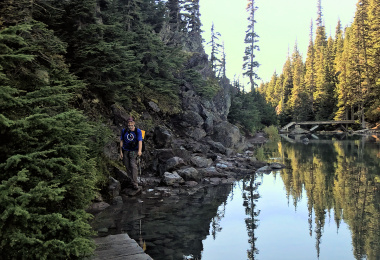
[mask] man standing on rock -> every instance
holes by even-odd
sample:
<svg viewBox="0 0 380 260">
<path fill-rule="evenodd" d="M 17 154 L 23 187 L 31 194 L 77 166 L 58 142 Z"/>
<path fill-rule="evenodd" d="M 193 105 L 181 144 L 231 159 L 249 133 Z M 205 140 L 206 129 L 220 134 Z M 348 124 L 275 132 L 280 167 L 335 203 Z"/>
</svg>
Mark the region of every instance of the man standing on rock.
<svg viewBox="0 0 380 260">
<path fill-rule="evenodd" d="M 135 122 L 132 116 L 127 121 L 128 125 L 128 129 L 122 129 L 120 140 L 120 158 L 122 159 L 125 166 L 127 170 L 127 173 L 132 182 L 133 188 L 137 190 L 139 189 L 138 182 L 138 170 L 136 161 L 137 157 L 142 155 L 142 134 L 141 130 L 135 127 Z"/>
</svg>

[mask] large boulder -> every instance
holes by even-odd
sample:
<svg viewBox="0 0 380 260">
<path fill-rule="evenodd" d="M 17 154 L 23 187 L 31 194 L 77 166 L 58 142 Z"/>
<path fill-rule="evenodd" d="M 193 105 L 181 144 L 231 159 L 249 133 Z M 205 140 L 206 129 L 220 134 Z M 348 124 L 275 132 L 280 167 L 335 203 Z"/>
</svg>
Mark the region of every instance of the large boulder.
<svg viewBox="0 0 380 260">
<path fill-rule="evenodd" d="M 131 182 L 130 178 L 128 176 L 127 172 L 118 168 L 119 167 L 114 167 L 114 171 L 113 171 L 117 180 L 120 182 L 121 188 L 122 189 L 127 187 Z"/>
<path fill-rule="evenodd" d="M 231 108 L 231 93 L 233 89 L 230 84 L 229 80 L 226 78 L 221 80 L 221 89 L 213 99 L 213 107 L 217 113 L 219 117 L 223 120 L 227 120 L 227 115 L 228 117 L 230 106 Z"/>
<path fill-rule="evenodd" d="M 195 168 L 191 167 L 187 168 L 186 168 L 178 170 L 177 173 L 186 181 L 194 181 L 199 182 L 201 179 L 201 174 Z"/>
<path fill-rule="evenodd" d="M 121 186 L 120 182 L 112 177 L 109 177 L 109 184 L 108 188 L 109 196 L 112 198 L 119 196 L 121 190 Z"/>
<path fill-rule="evenodd" d="M 182 115 L 182 120 L 180 124 L 184 127 L 190 127 L 188 126 L 195 127 L 201 127 L 204 123 L 204 121 L 202 117 L 197 113 L 193 111 L 185 111 Z"/>
<path fill-rule="evenodd" d="M 128 114 L 122 106 L 115 104 L 114 103 L 111 107 L 111 112 L 112 110 L 114 124 L 120 127 L 122 127 L 126 126 L 127 118 L 128 120 L 129 116 Z"/>
<path fill-rule="evenodd" d="M 155 102 L 151 101 L 149 102 L 148 103 L 149 107 L 155 112 L 159 112 L 161 111 L 159 107 Z"/>
<path fill-rule="evenodd" d="M 212 113 L 207 109 L 203 106 L 202 107 L 200 115 L 204 118 L 204 129 L 208 135 L 213 134 L 214 121 L 216 121 L 216 118 L 214 114 Z"/>
<path fill-rule="evenodd" d="M 95 214 L 100 212 L 104 210 L 109 207 L 110 207 L 110 204 L 109 204 L 105 202 L 96 202 L 91 205 L 90 206 L 86 211 L 92 214 Z"/>
<path fill-rule="evenodd" d="M 185 183 L 184 179 L 176 172 L 171 173 L 169 172 L 165 172 L 162 180 L 164 184 L 168 186 L 172 186 L 176 184 L 181 184 Z"/>
<path fill-rule="evenodd" d="M 198 171 L 201 175 L 203 177 L 227 177 L 227 175 L 226 173 L 222 171 L 220 172 L 214 167 L 210 167 L 206 168 L 198 169 Z"/>
<path fill-rule="evenodd" d="M 238 127 L 226 121 L 222 121 L 215 125 L 214 128 L 213 140 L 222 143 L 225 147 L 229 148 L 233 148 L 243 150 L 248 146 L 245 143 L 245 139 L 240 133 L 240 131 Z"/>
<path fill-rule="evenodd" d="M 175 156 L 167 160 L 165 164 L 166 164 L 166 171 L 169 171 L 180 168 L 180 167 L 185 165 L 185 163 L 183 159 L 179 157 Z"/>
<path fill-rule="evenodd" d="M 208 116 L 210 117 L 206 117 L 206 119 L 204 121 L 204 130 L 205 130 L 207 134 L 213 134 L 214 130 L 214 121 L 213 116 Z"/>
<path fill-rule="evenodd" d="M 173 137 L 170 131 L 166 127 L 162 126 L 156 126 L 154 130 L 154 134 L 153 138 L 156 148 L 166 148 L 171 147 Z"/>
<path fill-rule="evenodd" d="M 197 141 L 201 140 L 203 138 L 207 135 L 205 130 L 201 128 L 191 127 L 189 127 L 185 133 L 188 136 L 192 138 Z"/>
<path fill-rule="evenodd" d="M 212 151 L 223 154 L 226 154 L 227 150 L 222 143 L 213 141 L 210 139 L 208 140 L 207 141 L 208 145 L 209 144 Z"/>
<path fill-rule="evenodd" d="M 200 156 L 193 156 L 191 159 L 191 163 L 195 166 L 199 168 L 205 168 L 211 166 L 212 162 L 213 162 L 212 159 L 210 159 Z"/>
<path fill-rule="evenodd" d="M 190 151 L 194 153 L 207 154 L 209 152 L 210 148 L 210 146 L 202 143 L 191 140 L 190 140 L 185 144 L 185 148 Z"/>
</svg>

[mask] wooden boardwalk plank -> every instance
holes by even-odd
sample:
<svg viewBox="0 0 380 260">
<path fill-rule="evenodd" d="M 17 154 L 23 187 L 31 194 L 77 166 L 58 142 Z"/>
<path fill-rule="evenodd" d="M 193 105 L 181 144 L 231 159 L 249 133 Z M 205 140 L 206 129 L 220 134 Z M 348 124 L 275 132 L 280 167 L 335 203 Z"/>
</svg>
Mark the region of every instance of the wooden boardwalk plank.
<svg viewBox="0 0 380 260">
<path fill-rule="evenodd" d="M 117 235 L 111 235 L 104 237 L 99 237 L 94 239 L 95 243 L 96 243 L 97 247 L 95 251 L 95 256 L 91 260 L 101 260 L 105 259 L 110 260 L 116 260 L 120 259 L 129 260 L 152 260 L 152 258 L 144 252 L 142 248 L 137 244 L 137 242 L 129 237 L 128 234 L 119 234 Z"/>
</svg>

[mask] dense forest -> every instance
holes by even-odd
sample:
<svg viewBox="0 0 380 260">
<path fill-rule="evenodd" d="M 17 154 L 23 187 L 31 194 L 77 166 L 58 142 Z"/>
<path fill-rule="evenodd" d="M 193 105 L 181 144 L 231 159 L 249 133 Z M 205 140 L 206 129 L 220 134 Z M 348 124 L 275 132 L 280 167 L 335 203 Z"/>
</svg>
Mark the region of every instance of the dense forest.
<svg viewBox="0 0 380 260">
<path fill-rule="evenodd" d="M 229 84 L 219 60 L 207 59 L 203 47 L 199 6 L 199 1 L 189 0 L 113 0 L 71 0 L 67 1 L 53 0 L 5 0 L 0 3 L 0 170 L 0 251 L 3 259 L 55 259 L 81 259 L 92 254 L 94 246 L 91 236 L 93 232 L 87 221 L 92 216 L 85 211 L 98 191 L 108 179 L 107 164 L 112 163 L 104 154 L 104 145 L 117 134 L 109 116 L 111 106 L 120 107 L 138 119 L 151 101 L 158 105 L 162 122 L 181 112 L 180 88 L 191 87 L 201 99 L 212 100 L 221 89 L 222 84 L 230 86 L 232 103 L 230 120 L 251 132 L 266 125 L 265 110 L 275 110 L 254 92 L 261 105 L 249 100 L 250 95 Z M 220 45 L 214 45 L 214 51 L 220 51 Z"/>
<path fill-rule="evenodd" d="M 103 152 L 105 144 L 116 134 L 108 116 L 112 105 L 123 108 L 138 119 L 146 109 L 149 101 L 158 104 L 162 121 L 181 113 L 180 88 L 194 88 L 197 95 L 206 100 L 212 100 L 226 84 L 230 86 L 231 102 L 228 119 L 249 134 L 268 125 L 277 125 L 276 107 L 282 122 L 295 118 L 299 120 L 308 119 L 365 117 L 370 122 L 378 122 L 379 47 L 379 0 L 360 1 L 354 23 L 343 32 L 339 25 L 335 40 L 326 38 L 320 8 L 315 41 L 310 40 L 309 53 L 305 65 L 298 51 L 286 62 L 282 76 L 274 75 L 273 80 L 257 89 L 258 76 L 255 69 L 259 65 L 255 58 L 258 37 L 254 30 L 254 0 L 248 1 L 247 14 L 249 22 L 245 42 L 248 46 L 243 54 L 245 74 L 251 80 L 251 92 L 245 93 L 238 82 L 230 83 L 225 74 L 226 59 L 216 31 L 211 41 L 213 52 L 205 62 L 198 0 L 9 0 L 2 0 L 0 5 L 0 251 L 3 259 L 61 259 L 81 259 L 92 254 L 95 246 L 90 238 L 93 233 L 88 223 L 90 216 L 85 210 L 107 178 L 107 159 Z"/>
<path fill-rule="evenodd" d="M 319 0 L 314 39 L 313 20 L 310 27 L 310 38 L 305 63 L 296 43 L 292 53 L 288 55 L 281 74 L 274 73 L 270 81 L 260 85 L 260 93 L 265 94 L 265 99 L 275 107 L 281 124 L 291 121 L 320 120 L 356 120 L 360 122 L 365 121 L 374 124 L 380 120 L 380 62 L 380 0 L 358 0 L 357 7 L 353 23 L 345 28 L 338 22 L 335 33 L 335 37 L 327 37 L 323 19 L 321 1 Z"/>
</svg>

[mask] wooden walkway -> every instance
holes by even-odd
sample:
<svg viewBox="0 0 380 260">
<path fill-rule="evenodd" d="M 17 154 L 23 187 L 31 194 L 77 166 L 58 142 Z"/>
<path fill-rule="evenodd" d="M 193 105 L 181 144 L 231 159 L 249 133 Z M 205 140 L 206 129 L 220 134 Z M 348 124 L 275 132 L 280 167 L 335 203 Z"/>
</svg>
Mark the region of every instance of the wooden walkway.
<svg viewBox="0 0 380 260">
<path fill-rule="evenodd" d="M 288 131 L 290 127 L 298 125 L 312 125 L 315 127 L 312 127 L 313 130 L 317 128 L 318 125 L 324 125 L 328 124 L 332 125 L 336 125 L 338 124 L 343 126 L 345 124 L 354 124 L 356 123 L 355 120 L 344 120 L 336 121 L 332 120 L 334 121 L 309 121 L 295 122 L 291 122 L 281 128 L 281 131 Z"/>
<path fill-rule="evenodd" d="M 94 239 L 97 246 L 95 252 L 95 256 L 90 259 L 93 260 L 106 260 L 104 259 L 111 260 L 154 260 L 150 256 L 144 253 L 143 249 L 139 246 L 137 242 L 129 237 L 128 234 L 119 234 L 117 235 L 108 235 L 110 236 L 96 238 Z"/>
</svg>

